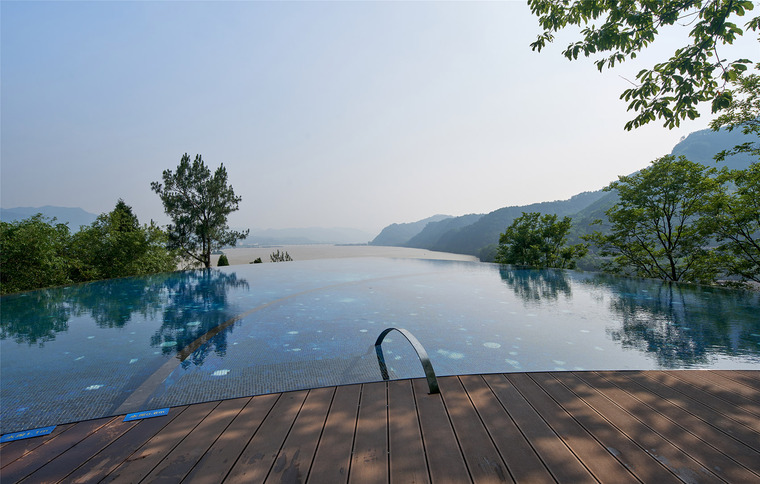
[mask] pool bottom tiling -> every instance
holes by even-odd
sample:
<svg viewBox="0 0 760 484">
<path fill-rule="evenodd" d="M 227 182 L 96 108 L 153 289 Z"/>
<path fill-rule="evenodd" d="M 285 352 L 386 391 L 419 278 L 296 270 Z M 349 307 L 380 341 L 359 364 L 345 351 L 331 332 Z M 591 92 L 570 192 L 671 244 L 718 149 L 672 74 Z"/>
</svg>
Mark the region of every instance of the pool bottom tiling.
<svg viewBox="0 0 760 484">
<path fill-rule="evenodd" d="M 12 295 L 2 297 L 0 356 L 2 409 L 0 425 L 2 434 L 85 419 L 240 396 L 381 380 L 374 342 L 383 329 L 394 327 L 408 329 L 425 348 L 438 375 L 531 371 L 709 368 L 720 369 L 760 369 L 760 322 L 755 314 L 760 306 L 757 293 L 613 277 L 569 271 L 522 270 L 475 262 L 366 258 L 300 261 L 277 264 L 260 264 L 114 280 Z M 399 332 L 390 332 L 381 347 L 392 379 L 424 376 L 415 351 Z"/>
</svg>

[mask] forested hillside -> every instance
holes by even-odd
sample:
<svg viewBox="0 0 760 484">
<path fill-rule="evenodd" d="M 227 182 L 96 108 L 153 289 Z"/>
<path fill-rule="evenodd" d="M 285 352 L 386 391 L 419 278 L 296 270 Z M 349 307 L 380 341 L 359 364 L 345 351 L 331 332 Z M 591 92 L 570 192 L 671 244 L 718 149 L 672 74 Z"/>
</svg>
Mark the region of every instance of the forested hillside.
<svg viewBox="0 0 760 484">
<path fill-rule="evenodd" d="M 501 233 L 518 217 L 524 212 L 535 212 L 573 217 L 573 224 L 568 243 L 578 243 L 581 236 L 605 227 L 589 224 L 598 219 L 605 220 L 605 212 L 619 200 L 616 192 L 604 192 L 601 187 L 596 191 L 580 193 L 567 200 L 546 202 L 520 206 L 504 207 L 484 215 L 474 214 L 435 220 L 434 217 L 410 224 L 393 224 L 382 231 L 372 244 L 404 246 L 479 256 L 484 261 L 490 260 Z M 678 156 L 682 155 L 693 161 L 712 167 L 726 166 L 733 169 L 747 168 L 752 161 L 751 156 L 744 154 L 736 155 L 719 164 L 713 158 L 719 151 L 730 148 L 749 139 L 738 131 L 729 132 L 723 131 L 702 130 L 691 134 L 676 145 L 670 154 Z M 642 168 L 652 160 L 642 160 Z"/>
</svg>

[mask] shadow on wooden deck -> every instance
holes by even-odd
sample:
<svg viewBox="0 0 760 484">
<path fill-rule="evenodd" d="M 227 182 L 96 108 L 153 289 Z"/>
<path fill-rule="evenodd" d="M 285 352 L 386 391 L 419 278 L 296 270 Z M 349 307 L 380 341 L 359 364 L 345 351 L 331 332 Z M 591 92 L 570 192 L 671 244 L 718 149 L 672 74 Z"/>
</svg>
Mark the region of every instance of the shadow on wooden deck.
<svg viewBox="0 0 760 484">
<path fill-rule="evenodd" d="M 5 443 L 0 448 L 0 480 L 4 482 L 180 482 L 203 483 L 235 482 L 396 483 L 425 482 L 658 482 L 760 482 L 760 371 L 692 371 L 555 372 L 456 376 L 439 378 L 441 394 L 429 395 L 425 378 L 314 389 L 211 402 L 173 408 L 167 416 L 125 423 L 122 416 L 61 425 L 48 436 Z"/>
</svg>

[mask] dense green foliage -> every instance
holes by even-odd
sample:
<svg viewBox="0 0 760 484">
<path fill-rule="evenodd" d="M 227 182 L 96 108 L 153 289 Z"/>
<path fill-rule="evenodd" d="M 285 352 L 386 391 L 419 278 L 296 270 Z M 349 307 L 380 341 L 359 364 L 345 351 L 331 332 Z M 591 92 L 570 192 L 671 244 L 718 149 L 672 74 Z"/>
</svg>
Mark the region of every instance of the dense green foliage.
<svg viewBox="0 0 760 484">
<path fill-rule="evenodd" d="M 148 274 L 175 270 L 178 258 L 166 248 L 167 235 L 154 224 L 141 226 L 128 205 L 120 199 L 112 212 L 102 214 L 89 226 L 83 226 L 80 231 L 72 235 L 67 225 L 55 224 L 55 220 L 46 220 L 39 214 L 27 219 L 10 223 L 0 222 L 0 290 L 2 294 L 73 283 L 117 277 Z"/>
<path fill-rule="evenodd" d="M 587 57 L 599 56 L 595 63 L 600 71 L 623 61 L 634 58 L 660 35 L 661 30 L 676 25 L 689 25 L 688 44 L 677 49 L 669 59 L 639 72 L 636 77 L 639 83 L 624 91 L 621 98 L 629 102 L 629 109 L 639 113 L 624 126 L 629 130 L 660 118 L 669 129 L 679 125 L 681 120 L 698 118 L 698 105 L 705 102 L 711 103 L 713 113 L 725 109 L 731 104 L 734 95 L 728 84 L 741 77 L 752 63 L 750 59 L 737 59 L 727 62 L 722 56 L 721 47 L 734 42 L 745 31 L 733 21 L 755 7 L 750 0 L 665 0 L 656 2 L 640 0 L 622 2 L 582 1 L 529 0 L 531 11 L 537 16 L 544 31 L 530 47 L 539 51 L 554 40 L 554 33 L 569 28 L 580 27 L 581 39 L 569 44 L 562 54 L 573 61 L 582 54 Z M 760 30 L 760 17 L 754 17 L 744 24 L 745 29 L 756 31 Z"/>
<path fill-rule="evenodd" d="M 631 176 L 622 176 L 605 190 L 617 190 L 620 201 L 606 213 L 612 228 L 608 233 L 596 232 L 587 238 L 601 248 L 601 255 L 611 257 L 604 265 L 605 270 L 673 281 L 711 281 L 717 272 L 711 252 L 706 248 L 710 242 L 710 232 L 705 223 L 706 198 L 715 191 L 715 182 L 707 176 L 708 168 L 681 157 L 676 158 L 669 155 L 654 161 L 651 166 Z"/>
<path fill-rule="evenodd" d="M 0 221 L 0 293 L 9 293 L 70 283 L 70 262 L 67 255 L 70 237 L 69 228 L 63 224 L 55 224 L 55 220 L 48 221 L 38 214 L 27 219 L 10 223 Z"/>
<path fill-rule="evenodd" d="M 538 212 L 524 213 L 513 222 L 499 238 L 499 246 L 495 259 L 497 263 L 520 265 L 542 268 L 573 268 L 577 259 L 585 255 L 587 249 L 584 244 L 578 244 L 571 246 L 566 245 L 568 232 L 571 226 L 571 218 L 566 216 L 559 220 L 557 216 L 553 214 L 542 215 Z"/>
<path fill-rule="evenodd" d="M 241 197 L 235 196 L 233 188 L 227 181 L 227 171 L 222 163 L 212 176 L 200 154 L 191 162 L 187 153 L 182 156 L 176 171 L 163 170 L 163 183 L 151 182 L 151 189 L 161 197 L 165 211 L 173 221 L 168 227 L 169 247 L 181 251 L 182 255 L 207 268 L 211 267 L 211 252 L 226 246 L 235 246 L 237 241 L 248 236 L 248 231 L 240 232 L 231 230 L 227 224 L 227 215 L 237 210 Z"/>
<path fill-rule="evenodd" d="M 709 228 L 719 242 L 718 253 L 721 255 L 726 274 L 748 280 L 760 282 L 760 163 L 754 163 L 746 170 L 722 170 L 717 179 L 720 187 L 709 200 L 710 204 L 707 210 Z"/>
<path fill-rule="evenodd" d="M 88 227 L 84 227 L 72 237 L 71 248 L 73 259 L 78 262 L 77 269 L 81 273 L 75 278 L 79 280 L 95 280 L 172 271 L 177 267 L 177 258 L 166 250 L 167 235 L 153 223 L 141 227 L 131 208 L 120 199 L 112 212 L 101 214 L 95 222 Z"/>
<path fill-rule="evenodd" d="M 224 253 L 222 253 L 219 258 L 217 262 L 217 266 L 220 267 L 224 266 L 228 266 L 230 265 L 229 261 L 227 257 Z"/>
<path fill-rule="evenodd" d="M 273 262 L 280 262 L 293 261 L 293 260 L 287 251 L 282 252 L 282 254 L 278 249 L 277 251 L 270 254 L 270 261 Z"/>
</svg>

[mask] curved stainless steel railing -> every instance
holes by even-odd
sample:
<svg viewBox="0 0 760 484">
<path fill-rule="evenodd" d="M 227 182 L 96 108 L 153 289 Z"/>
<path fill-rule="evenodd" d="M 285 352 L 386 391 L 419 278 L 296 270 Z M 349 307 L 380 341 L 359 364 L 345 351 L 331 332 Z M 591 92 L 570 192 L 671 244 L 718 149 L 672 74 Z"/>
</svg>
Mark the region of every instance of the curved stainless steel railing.
<svg viewBox="0 0 760 484">
<path fill-rule="evenodd" d="M 385 381 L 390 380 L 382 351 L 381 345 L 383 340 L 388 333 L 395 330 L 402 334 L 411 344 L 416 352 L 424 370 L 428 384 L 430 394 L 435 394 L 440 393 L 436 376 L 428 355 L 424 348 L 421 344 L 411 333 L 404 329 L 392 327 L 386 329 L 380 334 L 375 343 L 375 348 L 382 376 Z"/>
</svg>

